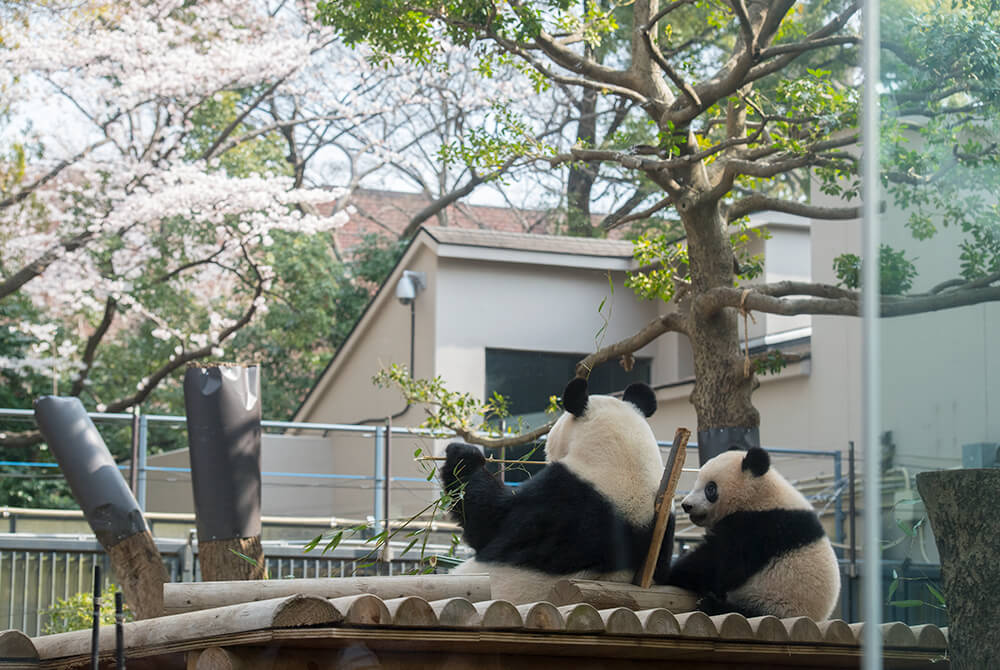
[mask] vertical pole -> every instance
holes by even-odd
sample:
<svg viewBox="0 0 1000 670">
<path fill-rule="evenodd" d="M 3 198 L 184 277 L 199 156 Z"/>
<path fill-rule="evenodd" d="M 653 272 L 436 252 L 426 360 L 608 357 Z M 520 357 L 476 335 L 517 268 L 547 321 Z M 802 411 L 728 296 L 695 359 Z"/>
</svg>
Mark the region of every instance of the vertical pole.
<svg viewBox="0 0 1000 670">
<path fill-rule="evenodd" d="M 499 466 L 499 480 L 501 484 L 505 484 L 505 464 L 501 463 Z M 500 437 L 503 438 L 506 432 L 506 423 L 505 419 L 501 419 L 500 424 Z M 499 451 L 499 460 L 506 460 L 506 447 L 502 447 Z"/>
<path fill-rule="evenodd" d="M 384 426 L 375 426 L 375 448 L 374 479 L 375 483 L 374 494 L 373 514 L 374 518 L 374 530 L 376 534 L 381 533 L 383 529 L 383 522 L 386 512 L 383 508 L 383 489 L 385 485 L 383 474 L 385 455 L 385 430 Z"/>
<path fill-rule="evenodd" d="M 849 441 L 849 507 L 850 523 L 849 556 L 848 572 L 849 584 L 848 592 L 849 596 L 849 602 L 848 621 L 855 621 L 855 610 L 857 570 L 856 525 L 856 500 L 855 446 L 854 441 Z"/>
<path fill-rule="evenodd" d="M 147 475 L 148 433 L 148 417 L 145 415 L 141 415 L 139 421 L 139 440 L 137 461 L 138 465 L 136 497 L 139 509 L 145 513 L 146 509 Z"/>
<path fill-rule="evenodd" d="M 124 629 L 123 594 L 119 589 L 115 593 L 115 616 L 116 638 L 116 670 L 125 670 L 124 641 Z"/>
<path fill-rule="evenodd" d="M 844 487 L 842 481 L 842 454 L 837 450 L 833 455 L 834 481 L 837 487 L 836 492 L 835 523 L 835 537 L 838 544 L 843 545 L 845 538 L 844 522 L 843 493 Z M 837 549 L 837 556 L 843 558 L 843 549 Z"/>
<path fill-rule="evenodd" d="M 132 410 L 132 427 L 131 454 L 129 472 L 129 489 L 135 497 L 138 489 L 138 464 L 140 444 L 140 407 L 138 404 L 133 406 Z"/>
<path fill-rule="evenodd" d="M 386 422 L 385 445 L 385 454 L 383 460 L 383 479 L 385 483 L 383 491 L 383 508 L 385 512 L 385 530 L 387 531 L 382 552 L 380 552 L 381 559 L 385 566 L 385 575 L 391 575 L 391 565 L 392 555 L 389 540 L 392 531 L 390 519 L 391 475 L 390 460 L 391 462 L 391 417 L 388 417 Z"/>
<path fill-rule="evenodd" d="M 862 360 L 864 510 L 863 619 L 865 623 L 862 642 L 864 670 L 883 670 L 881 626 L 882 614 L 881 553 L 881 498 L 879 433 L 881 424 L 880 328 L 880 218 L 879 205 L 881 193 L 880 164 L 879 92 L 880 70 L 880 0 L 865 0 L 862 9 L 862 68 L 864 76 L 862 114 L 862 201 L 863 219 L 862 242 Z"/>
<path fill-rule="evenodd" d="M 391 418 L 387 418 L 384 443 L 385 445 L 385 452 L 382 465 L 383 469 L 382 475 L 384 483 L 383 496 L 383 507 L 385 514 L 385 529 L 391 530 L 389 521 L 390 513 L 391 479 L 390 470 L 391 448 Z"/>
<path fill-rule="evenodd" d="M 101 565 L 97 562 L 95 554 L 94 569 L 93 574 L 94 578 L 92 600 L 93 604 L 92 625 L 91 650 L 91 666 L 92 670 L 98 670 L 99 666 L 99 641 L 101 598 Z"/>
</svg>

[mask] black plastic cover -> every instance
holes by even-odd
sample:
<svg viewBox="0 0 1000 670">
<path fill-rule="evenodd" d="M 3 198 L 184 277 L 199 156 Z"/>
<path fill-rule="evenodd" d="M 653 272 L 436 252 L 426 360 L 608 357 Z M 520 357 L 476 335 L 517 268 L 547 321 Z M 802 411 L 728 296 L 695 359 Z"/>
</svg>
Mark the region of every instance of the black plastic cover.
<svg viewBox="0 0 1000 670">
<path fill-rule="evenodd" d="M 737 427 L 725 427 L 698 431 L 699 464 L 703 465 L 713 457 L 731 449 L 747 450 L 752 447 L 761 447 L 758 427 L 751 428 Z"/>
<path fill-rule="evenodd" d="M 79 399 L 75 397 L 44 396 L 35 401 L 36 421 L 42 433 L 88 522 L 103 547 L 109 548 L 134 535 L 147 530 L 145 521 L 137 503 L 103 440 Z"/>
<path fill-rule="evenodd" d="M 184 379 L 184 391 L 192 481 L 199 539 L 206 541 L 260 536 L 261 483 L 260 464 L 261 430 L 260 378 L 258 366 L 220 366 L 203 368 L 192 367 L 187 370 Z"/>
</svg>

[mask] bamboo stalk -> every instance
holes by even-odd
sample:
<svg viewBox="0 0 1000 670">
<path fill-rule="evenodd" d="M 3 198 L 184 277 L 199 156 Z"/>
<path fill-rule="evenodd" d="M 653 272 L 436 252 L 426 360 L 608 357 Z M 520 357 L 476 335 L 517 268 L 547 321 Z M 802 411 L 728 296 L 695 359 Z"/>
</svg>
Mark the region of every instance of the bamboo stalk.
<svg viewBox="0 0 1000 670">
<path fill-rule="evenodd" d="M 498 459 L 491 456 L 486 456 L 486 463 L 513 464 L 536 465 L 548 465 L 547 461 L 522 460 L 514 459 Z M 445 461 L 447 457 L 440 457 L 422 456 L 414 459 L 416 461 Z M 696 473 L 700 470 L 697 468 L 682 468 L 681 472 Z"/>
<path fill-rule="evenodd" d="M 671 450 L 654 503 L 654 528 L 646 558 L 641 568 L 635 575 L 634 584 L 644 589 L 650 587 L 667 525 L 677 484 L 681 474 L 686 452 L 686 446 L 691 432 L 687 429 L 682 427 L 677 429 Z"/>
<path fill-rule="evenodd" d="M 486 456 L 485 458 L 487 463 L 510 464 L 535 465 L 547 465 L 548 461 L 509 459 L 499 459 L 492 456 Z M 440 457 L 422 456 L 413 459 L 417 461 L 445 461 L 447 457 Z"/>
</svg>

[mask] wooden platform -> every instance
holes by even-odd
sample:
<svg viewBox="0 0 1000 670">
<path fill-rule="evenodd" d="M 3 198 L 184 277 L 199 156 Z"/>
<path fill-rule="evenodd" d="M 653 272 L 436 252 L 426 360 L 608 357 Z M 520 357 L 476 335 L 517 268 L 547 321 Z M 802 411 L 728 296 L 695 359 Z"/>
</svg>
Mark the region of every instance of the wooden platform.
<svg viewBox="0 0 1000 670">
<path fill-rule="evenodd" d="M 737 613 L 710 617 L 700 612 L 673 612 L 665 608 L 601 607 L 586 603 L 554 604 L 548 601 L 519 605 L 503 601 L 450 597 L 430 600 L 414 595 L 384 598 L 368 593 L 329 598 L 311 594 L 298 594 L 198 610 L 125 624 L 125 639 L 129 670 L 152 668 L 195 670 L 221 668 L 255 670 L 350 668 L 537 668 L 548 670 L 567 668 L 740 668 L 772 666 L 776 668 L 859 668 L 864 625 L 835 620 L 818 622 L 805 618 L 777 619 L 773 617 L 745 618 Z M 0 668 L 89 668 L 90 630 L 31 638 L 16 631 L 0 633 Z M 886 669 L 946 669 L 947 630 L 930 625 L 914 627 L 894 623 L 881 625 Z M 102 667 L 113 668 L 114 629 L 108 626 L 101 631 Z M 373 587 L 394 591 L 394 583 L 381 581 Z M 298 580 L 279 580 L 284 589 Z"/>
</svg>

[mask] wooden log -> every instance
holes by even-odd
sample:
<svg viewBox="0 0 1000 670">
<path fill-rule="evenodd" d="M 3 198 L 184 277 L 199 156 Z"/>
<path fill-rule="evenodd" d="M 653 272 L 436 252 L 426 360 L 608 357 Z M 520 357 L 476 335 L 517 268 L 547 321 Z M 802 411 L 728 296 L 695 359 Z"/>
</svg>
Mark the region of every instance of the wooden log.
<svg viewBox="0 0 1000 670">
<path fill-rule="evenodd" d="M 556 607 L 548 602 L 538 602 L 515 606 L 523 620 L 523 627 L 528 630 L 549 631 L 564 631 L 565 624 L 562 616 Z"/>
<path fill-rule="evenodd" d="M 656 586 L 644 588 L 630 583 L 572 579 L 558 581 L 549 593 L 548 600 L 559 606 L 585 602 L 600 610 L 616 607 L 626 607 L 633 610 L 663 608 L 675 613 L 694 611 L 697 604 L 697 596 L 692 592 L 670 586 Z"/>
<path fill-rule="evenodd" d="M 917 639 L 917 646 L 921 648 L 928 649 L 943 650 L 947 648 L 947 640 L 943 632 L 938 626 L 931 624 L 924 624 L 911 627 Z"/>
<path fill-rule="evenodd" d="M 604 622 L 605 632 L 610 635 L 641 635 L 643 632 L 643 627 L 633 610 L 623 607 L 617 607 L 615 608 L 599 610 L 599 614 Z"/>
<path fill-rule="evenodd" d="M 770 615 L 749 618 L 748 622 L 754 634 L 755 639 L 762 641 L 784 643 L 789 641 L 789 636 L 787 631 L 778 618 Z"/>
<path fill-rule="evenodd" d="M 427 601 L 415 596 L 409 596 L 383 601 L 392 618 L 393 625 L 398 626 L 427 627 L 437 626 L 438 622 L 436 614 Z"/>
<path fill-rule="evenodd" d="M 822 635 L 825 642 L 833 644 L 851 645 L 855 645 L 854 635 L 847 623 L 842 620 L 836 619 L 817 622 L 817 625 Z"/>
<path fill-rule="evenodd" d="M 823 642 L 823 636 L 818 627 L 815 621 L 807 617 L 801 616 L 799 617 L 781 618 L 781 622 L 785 627 L 791 642 Z"/>
<path fill-rule="evenodd" d="M 129 650 L 162 645 L 189 640 L 265 629 L 339 624 L 345 617 L 344 610 L 339 609 L 334 602 L 312 596 L 294 596 L 228 606 L 179 615 L 165 616 L 160 618 L 124 623 L 124 633 L 126 656 Z M 91 630 L 82 630 L 31 638 L 40 659 L 45 660 L 88 654 L 90 648 Z M 115 646 L 115 627 L 105 626 L 100 631 L 101 657 L 111 659 Z"/>
<path fill-rule="evenodd" d="M 169 579 L 164 563 L 150 532 L 146 530 L 135 534 L 107 548 L 111 566 L 118 578 L 126 602 L 137 620 L 161 616 L 163 612 L 163 586 Z"/>
<path fill-rule="evenodd" d="M 599 633 L 605 631 L 605 624 L 598 611 L 591 605 L 583 603 L 559 607 L 558 609 L 565 621 L 565 628 L 566 632 L 585 633 Z"/>
<path fill-rule="evenodd" d="M 719 637 L 723 639 L 736 640 L 754 640 L 754 633 L 746 618 L 742 614 L 734 613 L 727 613 L 709 617 L 719 633 Z"/>
<path fill-rule="evenodd" d="M 392 616 L 383 601 L 377 597 L 369 594 L 357 595 L 331 599 L 331 603 L 344 615 L 343 624 L 357 626 L 386 625 L 392 622 Z"/>
<path fill-rule="evenodd" d="M 7 661 L 37 661 L 39 657 L 37 650 L 29 637 L 19 630 L 5 630 L 0 632 L 0 659 Z"/>
<path fill-rule="evenodd" d="M 165 614 L 174 614 L 240 603 L 264 600 L 298 594 L 304 594 L 327 598 L 336 598 L 367 593 L 386 599 L 410 596 L 418 596 L 429 602 L 459 596 L 474 602 L 490 600 L 489 576 L 435 575 L 418 576 L 395 576 L 344 578 L 322 578 L 186 583 L 170 583 L 162 585 Z"/>
<path fill-rule="evenodd" d="M 676 617 L 668 610 L 661 608 L 636 611 L 636 615 L 643 627 L 644 632 L 649 635 L 675 636 L 680 635 L 681 629 Z"/>
<path fill-rule="evenodd" d="M 644 562 L 636 574 L 633 583 L 643 588 L 651 587 L 654 572 L 659 559 L 662 544 L 672 508 L 674 494 L 683 468 L 690 431 L 685 428 L 677 428 L 668 459 L 654 502 L 654 523 L 651 539 Z"/>
<path fill-rule="evenodd" d="M 429 604 L 437 617 L 439 625 L 443 627 L 460 628 L 480 628 L 482 617 L 474 606 L 467 598 L 456 597 L 432 601 Z"/>
<path fill-rule="evenodd" d="M 259 535 L 254 537 L 211 540 L 198 540 L 198 557 L 202 578 L 207 581 L 232 580 L 261 580 L 266 578 L 266 563 Z M 241 556 L 233 552 L 238 552 L 247 558 Z"/>
<path fill-rule="evenodd" d="M 884 646 L 889 647 L 915 647 L 917 644 L 917 639 L 913 631 L 906 624 L 897 621 L 880 624 L 880 630 Z"/>
<path fill-rule="evenodd" d="M 681 635 L 685 637 L 708 638 L 718 638 L 718 632 L 710 618 L 704 613 L 700 611 L 692 611 L 676 615 L 677 621 L 681 628 Z"/>
<path fill-rule="evenodd" d="M 238 652 L 228 650 L 218 647 L 209 647 L 196 656 L 196 660 L 194 664 L 193 670 L 250 670 L 250 666 L 245 663 Z"/>
<path fill-rule="evenodd" d="M 497 600 L 474 603 L 475 608 L 481 617 L 481 628 L 488 629 L 502 630 L 519 629 L 523 627 L 523 619 L 518 609 L 508 601 Z"/>
</svg>

